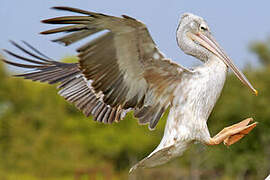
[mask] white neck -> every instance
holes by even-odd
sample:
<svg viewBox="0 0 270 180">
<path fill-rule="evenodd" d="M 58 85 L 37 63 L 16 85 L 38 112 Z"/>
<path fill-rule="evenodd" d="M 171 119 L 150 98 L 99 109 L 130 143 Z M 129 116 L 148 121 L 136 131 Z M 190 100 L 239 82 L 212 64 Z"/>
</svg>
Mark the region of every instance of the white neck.
<svg viewBox="0 0 270 180">
<path fill-rule="evenodd" d="M 186 102 L 191 105 L 194 112 L 193 112 L 196 118 L 207 120 L 222 91 L 226 78 L 228 68 L 227 67 L 218 57 L 213 55 L 204 64 L 196 68 L 195 67 L 195 72 L 199 73 L 193 77 L 190 78 L 189 82 L 192 89 L 190 89 L 188 93 L 190 101 L 191 102 Z"/>
</svg>

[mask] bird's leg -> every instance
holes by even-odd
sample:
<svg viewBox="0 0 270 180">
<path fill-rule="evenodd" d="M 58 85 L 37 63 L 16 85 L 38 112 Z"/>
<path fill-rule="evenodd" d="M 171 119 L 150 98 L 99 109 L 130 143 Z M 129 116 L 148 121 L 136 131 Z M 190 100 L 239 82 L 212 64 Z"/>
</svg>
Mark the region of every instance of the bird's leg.
<svg viewBox="0 0 270 180">
<path fill-rule="evenodd" d="M 222 142 L 227 146 L 229 146 L 237 142 L 238 141 L 250 132 L 257 124 L 257 122 L 255 122 L 249 125 L 249 123 L 253 121 L 253 119 L 251 118 L 249 118 L 231 126 L 225 128 L 207 142 L 208 145 L 216 145 L 221 143 Z"/>
</svg>

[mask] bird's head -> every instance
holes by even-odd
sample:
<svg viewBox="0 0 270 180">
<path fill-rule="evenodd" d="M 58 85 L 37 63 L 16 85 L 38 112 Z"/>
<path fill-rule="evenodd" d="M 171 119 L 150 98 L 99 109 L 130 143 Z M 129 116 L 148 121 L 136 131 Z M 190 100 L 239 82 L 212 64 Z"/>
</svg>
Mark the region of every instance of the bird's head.
<svg viewBox="0 0 270 180">
<path fill-rule="evenodd" d="M 216 56 L 219 59 L 230 68 L 243 84 L 247 85 L 257 96 L 257 92 L 244 75 L 234 64 L 232 60 L 230 59 L 219 45 L 211 34 L 210 30 L 205 20 L 200 17 L 190 13 L 185 13 L 182 17 L 178 26 L 177 31 L 177 42 L 179 46 L 186 54 L 191 55 L 199 59 L 204 62 L 208 61 L 212 56 Z"/>
<path fill-rule="evenodd" d="M 207 49 L 201 46 L 199 42 L 195 41 L 194 38 L 192 39 L 191 35 L 198 35 L 199 33 L 204 34 L 209 33 L 210 35 L 210 30 L 207 24 L 204 20 L 204 19 L 200 17 L 190 13 L 185 13 L 182 17 L 178 26 L 177 33 L 177 41 L 179 46 L 186 54 L 191 55 L 199 59 L 204 62 L 208 60 L 212 53 Z"/>
</svg>

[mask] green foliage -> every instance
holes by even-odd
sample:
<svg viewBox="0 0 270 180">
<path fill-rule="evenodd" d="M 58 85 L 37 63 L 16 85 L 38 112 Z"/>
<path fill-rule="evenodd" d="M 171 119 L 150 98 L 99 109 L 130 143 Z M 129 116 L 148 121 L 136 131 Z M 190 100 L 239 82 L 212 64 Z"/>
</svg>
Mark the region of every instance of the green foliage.
<svg viewBox="0 0 270 180">
<path fill-rule="evenodd" d="M 166 114 L 163 118 L 155 131 L 149 131 L 146 126 L 138 126 L 131 112 L 122 122 L 111 125 L 106 125 L 94 122 L 91 118 L 86 118 L 80 112 L 57 95 L 56 87 L 11 77 L 4 70 L 3 64 L 0 64 L 0 179 L 72 179 L 76 174 L 86 180 L 89 176 L 98 176 L 98 179 L 106 179 L 106 173 L 114 179 L 127 179 L 127 173 L 132 164 L 144 157 L 154 149 L 161 139 L 165 122 Z M 174 179 L 195 179 L 199 177 L 203 179 L 261 179 L 265 178 L 270 168 L 270 90 L 270 73 L 269 66 L 259 69 L 249 69 L 245 72 L 252 83 L 259 91 L 258 97 L 254 96 L 248 89 L 244 87 L 234 75 L 229 75 L 224 91 L 209 120 L 209 128 L 212 136 L 225 127 L 252 116 L 259 124 L 249 135 L 239 142 L 228 148 L 222 145 L 214 147 L 204 147 L 200 145 L 193 145 L 183 156 L 168 164 L 154 169 L 145 170 L 136 175 L 137 179 L 164 179 L 170 177 Z M 269 43 L 260 42 L 252 46 L 252 51 L 256 53 L 264 64 L 269 64 L 270 56 Z M 73 62 L 74 57 L 63 60 Z"/>
<path fill-rule="evenodd" d="M 260 62 L 264 65 L 269 65 L 270 63 L 270 38 L 267 42 L 263 42 L 257 41 L 251 44 L 250 49 L 250 50 L 258 55 Z"/>
</svg>

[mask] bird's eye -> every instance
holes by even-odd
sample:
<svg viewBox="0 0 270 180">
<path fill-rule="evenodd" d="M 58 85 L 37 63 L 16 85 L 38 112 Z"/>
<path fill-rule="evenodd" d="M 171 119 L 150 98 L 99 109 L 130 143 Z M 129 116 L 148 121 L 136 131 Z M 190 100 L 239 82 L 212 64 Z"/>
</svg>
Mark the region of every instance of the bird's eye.
<svg viewBox="0 0 270 180">
<path fill-rule="evenodd" d="M 207 31 L 207 27 L 203 25 L 201 25 L 200 28 L 200 30 Z"/>
</svg>

